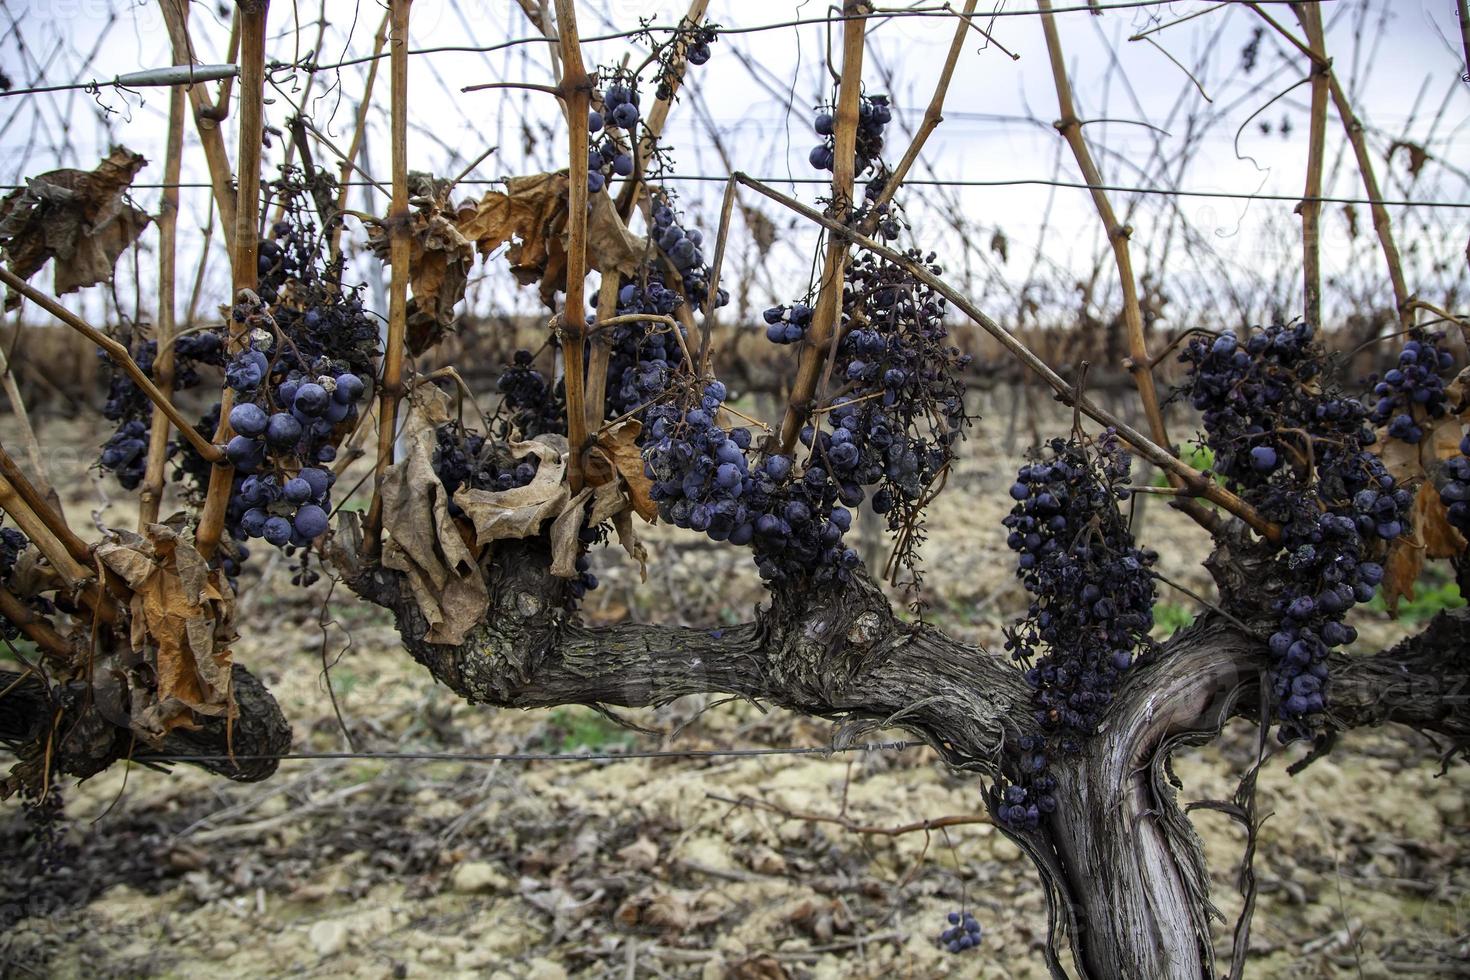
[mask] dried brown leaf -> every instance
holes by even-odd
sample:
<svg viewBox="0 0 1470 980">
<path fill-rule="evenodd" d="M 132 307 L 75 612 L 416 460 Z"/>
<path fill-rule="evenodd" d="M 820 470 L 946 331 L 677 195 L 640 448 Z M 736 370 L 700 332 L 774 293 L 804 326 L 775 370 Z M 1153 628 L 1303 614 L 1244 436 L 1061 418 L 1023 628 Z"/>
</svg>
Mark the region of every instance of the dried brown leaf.
<svg viewBox="0 0 1470 980">
<path fill-rule="evenodd" d="M 604 273 L 616 273 L 626 276 L 635 275 L 648 249 L 647 240 L 632 233 L 623 222 L 610 196 L 606 194 L 593 195 L 587 226 L 587 261 L 592 268 Z M 563 234 L 563 245 L 565 249 L 568 235 Z"/>
<path fill-rule="evenodd" d="M 551 574 L 563 578 L 572 578 L 578 574 L 575 563 L 581 552 L 580 530 L 585 526 L 595 526 L 615 517 L 629 507 L 626 499 L 616 482 L 608 482 L 595 487 L 585 487 L 567 502 L 564 509 L 554 522 L 550 534 L 552 553 Z"/>
<path fill-rule="evenodd" d="M 462 235 L 450 216 L 431 204 L 413 213 L 410 219 L 410 241 L 409 283 L 412 294 L 407 310 L 407 343 L 410 353 L 417 356 L 436 345 L 443 337 L 455 319 L 455 307 L 463 299 L 475 253 L 473 244 Z M 386 264 L 390 262 L 391 246 L 387 223 L 369 225 L 369 243 L 377 257 Z"/>
<path fill-rule="evenodd" d="M 567 172 L 561 171 L 508 178 L 506 192 L 488 192 L 472 210 L 461 212 L 457 230 L 485 256 L 507 242 L 513 243 L 506 253 L 513 273 L 523 286 L 540 281 L 542 298 L 552 309 L 555 291 L 564 287 L 566 256 L 561 237 L 567 221 Z"/>
<path fill-rule="evenodd" d="M 505 192 L 491 192 L 460 212 L 456 222 L 459 232 L 485 257 L 503 244 L 511 243 L 506 254 L 514 274 L 522 285 L 540 282 L 540 295 L 551 309 L 556 291 L 565 290 L 566 250 L 568 235 L 568 176 L 566 170 L 507 179 Z M 590 268 L 629 276 L 636 271 L 648 249 L 647 240 L 628 231 L 609 195 L 593 195 L 587 226 L 587 258 Z"/>
<path fill-rule="evenodd" d="M 195 727 L 194 715 L 223 716 L 231 712 L 232 643 L 236 636 L 232 620 L 233 596 L 219 570 L 211 570 L 193 546 L 169 526 L 156 524 L 147 527 L 143 536 L 121 531 L 97 548 L 97 558 L 124 581 L 132 593 L 129 600 L 132 650 L 143 652 L 157 684 L 148 694 L 134 690 L 132 699 L 133 725 L 139 735 L 155 743 L 175 727 Z"/>
<path fill-rule="evenodd" d="M 447 398 L 440 390 L 426 386 L 415 389 L 404 433 L 409 449 L 405 458 L 387 469 L 382 486 L 384 543 L 382 554 L 383 566 L 405 573 L 412 595 L 429 626 L 426 638 L 431 643 L 460 644 L 471 629 L 482 620 L 489 604 L 488 590 L 475 557 L 448 512 L 448 495 L 432 468 L 436 425 L 448 419 Z"/>
<path fill-rule="evenodd" d="M 1425 147 L 1415 142 L 1404 140 L 1395 140 L 1390 144 L 1388 155 L 1390 161 L 1401 150 L 1405 151 L 1408 157 L 1408 167 L 1411 177 L 1417 177 L 1431 156 Z"/>
<path fill-rule="evenodd" d="M 613 516 L 613 523 L 619 542 L 629 556 L 638 563 L 640 571 L 640 581 L 647 582 L 647 564 L 648 556 L 647 551 L 637 536 L 632 523 L 630 510 L 624 510 Z"/>
<path fill-rule="evenodd" d="M 645 521 L 651 523 L 657 518 L 657 507 L 651 496 L 652 482 L 645 473 L 644 462 L 636 440 L 641 430 L 641 423 L 634 418 L 611 427 L 598 436 L 595 447 L 588 454 L 587 476 L 591 483 L 600 484 L 611 481 L 616 477 L 620 477 L 634 509 Z"/>
<path fill-rule="evenodd" d="M 566 466 L 564 458 L 565 440 L 559 436 L 544 436 L 528 442 L 511 442 L 510 449 L 512 456 L 518 459 L 535 455 L 540 461 L 535 477 L 525 486 L 504 491 L 490 491 L 462 488 L 454 494 L 454 501 L 463 509 L 475 528 L 476 547 L 483 548 L 498 540 L 527 538 L 539 534 L 545 522 L 555 518 L 565 510 L 570 499 L 570 492 L 563 479 Z"/>
<path fill-rule="evenodd" d="M 1448 522 L 1446 506 L 1432 482 L 1426 481 L 1419 487 L 1409 514 L 1409 530 L 1392 544 L 1384 566 L 1385 570 L 1382 590 L 1386 606 L 1396 616 L 1399 597 L 1414 598 L 1414 587 L 1427 560 L 1453 557 L 1462 553 L 1466 546 L 1465 538 Z"/>
<path fill-rule="evenodd" d="M 147 160 L 119 145 L 92 171 L 65 169 L 52 171 L 30 179 L 26 187 L 12 192 L 0 201 L 0 248 L 12 272 L 28 280 L 54 257 L 54 291 L 58 296 L 111 279 L 118 256 L 138 239 L 151 218 L 126 200 L 125 192 Z M 11 310 L 21 303 L 18 294 L 7 294 L 4 307 Z"/>
<path fill-rule="evenodd" d="M 1426 559 L 1440 559 L 1456 557 L 1466 549 L 1466 539 L 1448 520 L 1447 507 L 1433 483 L 1426 481 L 1416 496 L 1413 514 L 1415 535 L 1421 540 Z"/>
</svg>

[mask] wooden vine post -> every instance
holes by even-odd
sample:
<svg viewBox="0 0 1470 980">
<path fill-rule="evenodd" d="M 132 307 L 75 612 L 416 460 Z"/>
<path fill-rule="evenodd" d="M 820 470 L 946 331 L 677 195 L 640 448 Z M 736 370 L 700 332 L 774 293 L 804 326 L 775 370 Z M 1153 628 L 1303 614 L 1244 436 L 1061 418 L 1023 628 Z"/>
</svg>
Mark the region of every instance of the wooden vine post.
<svg viewBox="0 0 1470 980">
<path fill-rule="evenodd" d="M 1315 20 L 1303 20 L 1306 42 L 1297 37 L 1258 4 L 1252 3 L 1250 7 L 1280 35 L 1304 54 L 1315 69 L 1326 73 L 1330 95 L 1354 155 L 1370 208 L 1373 225 L 1387 266 L 1398 319 L 1402 328 L 1412 327 L 1414 320 L 1414 303 L 1406 283 L 1399 251 L 1393 235 L 1390 217 L 1385 206 L 1371 155 L 1364 134 L 1364 127 L 1336 76 L 1326 52 L 1325 40 L 1319 11 Z"/>
<path fill-rule="evenodd" d="M 264 73 L 266 28 L 269 0 L 240 0 L 237 4 L 241 21 L 239 139 L 235 218 L 231 257 L 234 300 L 239 301 L 243 290 L 254 290 L 258 283 L 258 221 L 260 205 L 260 172 L 264 119 Z M 196 538 L 196 548 L 206 559 L 212 556 L 223 535 L 224 522 L 233 482 L 234 470 L 227 462 L 218 462 L 212 471 Z M 233 435 L 228 416 L 233 405 L 233 391 L 226 386 L 221 393 L 220 421 L 213 440 L 220 445 Z M 231 317 L 228 351 L 233 354 L 241 349 L 247 325 Z"/>
<path fill-rule="evenodd" d="M 227 248 L 232 248 L 236 232 L 236 199 L 231 187 L 230 166 L 220 125 L 223 116 L 207 101 L 203 84 L 188 87 L 188 95 L 192 106 L 196 132 L 209 170 L 212 194 L 221 219 L 221 228 Z M 177 62 L 179 52 L 183 52 L 188 64 L 196 61 L 187 26 L 188 0 L 159 0 L 159 5 Z M 222 90 L 228 93 L 228 81 Z"/>
</svg>

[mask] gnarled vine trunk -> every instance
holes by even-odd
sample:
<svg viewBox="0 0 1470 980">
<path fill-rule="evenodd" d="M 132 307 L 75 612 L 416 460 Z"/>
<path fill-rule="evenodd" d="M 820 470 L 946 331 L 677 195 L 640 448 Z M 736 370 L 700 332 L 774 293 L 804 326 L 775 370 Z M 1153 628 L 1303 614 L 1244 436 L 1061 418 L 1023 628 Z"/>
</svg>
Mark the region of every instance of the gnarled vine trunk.
<svg viewBox="0 0 1470 980">
<path fill-rule="evenodd" d="M 351 582 L 356 592 L 392 611 L 406 647 L 439 681 L 472 702 L 523 708 L 570 704 L 654 706 L 697 692 L 735 695 L 846 723 L 841 740 L 875 727 L 901 727 L 927 740 L 951 765 L 992 779 L 1009 765 L 1006 744 L 1038 731 L 1029 688 L 1009 658 L 958 642 L 930 626 L 900 622 L 879 590 L 865 576 L 846 587 L 808 593 L 778 590 L 754 622 L 715 630 L 631 624 L 586 629 L 563 610 L 564 582 L 549 575 L 546 551 L 536 544 L 502 545 L 488 569 L 492 606 L 486 622 L 459 646 L 426 643 L 427 625 L 397 573 L 374 567 Z M 1200 844 L 1163 771 L 1169 752 L 1181 742 L 1211 739 L 1231 716 L 1255 711 L 1268 655 L 1263 643 L 1224 617 L 1209 613 L 1174 637 L 1122 687 L 1099 732 L 1078 755 L 1053 760 L 1059 806 L 1036 833 L 1007 832 L 1032 856 L 1049 889 L 1054 930 L 1065 927 L 1078 966 L 1090 977 L 1206 978 L 1213 975 L 1208 877 Z M 1442 614 L 1426 632 L 1387 652 L 1368 658 L 1333 657 L 1335 729 L 1395 721 L 1470 742 L 1470 710 L 1452 689 L 1453 666 L 1470 666 L 1462 637 L 1470 633 L 1470 612 Z M 1052 949 L 1052 970 L 1064 973 Z"/>
</svg>

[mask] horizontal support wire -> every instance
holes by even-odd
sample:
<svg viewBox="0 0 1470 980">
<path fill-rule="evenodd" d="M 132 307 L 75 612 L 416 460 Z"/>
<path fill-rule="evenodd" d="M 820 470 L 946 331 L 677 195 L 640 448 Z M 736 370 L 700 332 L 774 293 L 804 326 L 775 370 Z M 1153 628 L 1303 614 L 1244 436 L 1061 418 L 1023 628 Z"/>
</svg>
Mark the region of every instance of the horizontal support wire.
<svg viewBox="0 0 1470 980">
<path fill-rule="evenodd" d="M 1045 12 L 1035 9 L 990 11 L 984 14 L 967 15 L 946 5 L 940 7 L 899 9 L 881 8 L 858 14 L 837 13 L 822 17 L 800 18 L 743 27 L 711 27 L 717 35 L 741 35 L 813 25 L 830 25 L 858 19 L 883 21 L 893 19 L 966 17 L 971 20 L 1039 16 Z M 528 44 L 556 44 L 557 36 L 535 35 L 482 46 L 442 46 L 408 50 L 409 56 L 451 53 L 488 53 Z M 1051 14 L 1074 13 L 1102 14 L 1106 12 L 1159 6 L 1162 0 L 1128 0 L 1110 4 L 1090 3 L 1052 8 Z M 267 66 L 272 71 L 291 68 L 311 72 L 336 70 L 387 58 L 385 53 L 353 58 L 327 64 L 272 62 Z M 651 24 L 636 29 L 581 38 L 582 44 L 625 39 L 655 33 L 673 34 L 677 27 Z M 1265 5 L 1287 5 L 1292 0 L 1259 0 Z M 1243 5 L 1249 0 L 1223 0 L 1223 4 Z"/>
<path fill-rule="evenodd" d="M 844 747 L 824 746 L 803 747 L 693 750 L 634 750 L 598 753 L 473 753 L 425 752 L 296 752 L 277 755 L 263 754 L 173 755 L 135 754 L 134 761 L 151 764 L 164 763 L 243 761 L 398 760 L 479 763 L 504 762 L 564 762 L 619 761 L 638 759 L 778 757 L 783 756 L 829 756 L 842 753 L 892 751 L 924 747 L 929 744 L 921 741 L 895 741 L 858 744 Z"/>
<path fill-rule="evenodd" d="M 910 178 L 904 180 L 904 186 L 971 187 L 998 187 L 1035 186 L 1107 191 L 1116 193 L 1186 197 L 1271 201 L 1296 205 L 1304 201 L 1331 204 L 1381 204 L 1386 206 L 1470 209 L 1470 200 L 1448 201 L 1401 199 L 1384 199 L 1376 202 L 1366 198 L 1331 196 L 1307 198 L 1299 195 L 1145 187 L 1027 178 L 993 180 Z M 751 179 L 770 184 L 805 185 L 828 185 L 830 181 L 823 178 L 801 178 L 770 176 Z M 727 183 L 728 175 L 670 174 L 661 176 L 660 181 L 677 181 Z M 137 183 L 130 185 L 132 189 L 163 189 L 168 188 L 207 189 L 213 186 L 208 182 L 181 182 L 177 183 Z M 464 178 L 456 183 L 463 185 L 500 185 L 505 183 L 505 178 Z M 370 181 L 348 181 L 339 186 L 378 186 Z M 24 189 L 24 184 L 0 184 L 0 190 Z"/>
</svg>

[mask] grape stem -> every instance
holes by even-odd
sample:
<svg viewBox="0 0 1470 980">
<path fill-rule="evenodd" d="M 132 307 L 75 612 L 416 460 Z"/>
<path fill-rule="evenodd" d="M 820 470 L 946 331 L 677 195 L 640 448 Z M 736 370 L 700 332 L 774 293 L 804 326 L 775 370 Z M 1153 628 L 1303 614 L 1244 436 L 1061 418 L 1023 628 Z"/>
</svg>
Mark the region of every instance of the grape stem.
<svg viewBox="0 0 1470 980">
<path fill-rule="evenodd" d="M 206 91 L 204 85 L 191 85 L 186 87 L 192 106 L 195 128 L 209 171 L 213 198 L 221 219 L 222 232 L 227 250 L 233 251 L 236 231 L 236 202 L 232 186 L 231 168 L 220 127 L 225 114 L 206 102 Z M 170 39 L 172 50 L 190 52 L 194 50 L 188 29 L 188 3 L 184 0 L 159 0 L 159 5 Z M 230 80 L 225 80 L 221 86 L 221 108 L 227 108 Z M 231 47 L 238 45 L 239 34 L 232 31 Z M 236 10 L 235 27 L 239 27 L 240 13 Z M 234 60 L 235 54 L 231 52 L 229 60 Z"/>
<path fill-rule="evenodd" d="M 369 64 L 362 97 L 358 105 L 353 135 L 346 154 L 339 161 L 339 187 L 335 209 L 339 214 L 345 212 L 350 186 L 347 179 L 356 167 L 367 125 L 367 117 L 372 105 L 372 94 L 378 71 L 378 66 L 383 49 L 386 45 L 391 18 L 391 11 L 386 11 L 374 39 L 373 57 Z M 334 264 L 340 253 L 344 223 L 339 220 L 333 222 L 330 234 L 330 256 Z"/>
<path fill-rule="evenodd" d="M 672 317 L 659 314 L 635 313 L 612 316 L 605 319 L 599 318 L 594 325 L 588 328 L 586 334 L 589 338 L 611 327 L 632 323 L 659 323 L 671 327 L 678 327 L 678 321 Z"/>
<path fill-rule="evenodd" d="M 71 646 L 44 617 L 39 615 L 7 589 L 0 587 L 0 615 L 35 644 L 37 648 L 65 667 L 74 667 Z"/>
<path fill-rule="evenodd" d="M 611 339 L 606 330 L 612 320 L 619 319 L 615 316 L 621 276 L 610 271 L 603 275 L 597 301 L 597 322 L 586 330 L 590 350 L 587 377 L 588 388 L 585 398 L 586 427 L 589 432 L 599 432 L 604 417 L 606 392 L 611 354 Z"/>
<path fill-rule="evenodd" d="M 1310 45 L 1306 44 L 1256 3 L 1246 3 L 1248 7 L 1312 62 L 1314 69 L 1325 73 L 1328 80 L 1328 90 L 1355 156 L 1370 208 L 1374 227 L 1385 259 L 1400 321 L 1405 328 L 1412 327 L 1414 301 L 1410 296 L 1403 273 L 1401 258 L 1392 231 L 1390 217 L 1382 202 L 1382 195 L 1369 149 L 1364 138 L 1364 126 L 1355 113 L 1331 66 L 1331 60 L 1327 57 L 1319 12 L 1314 26 L 1303 20 Z M 1303 14 L 1298 10 L 1299 20 Z"/>
<path fill-rule="evenodd" d="M 569 164 L 568 173 L 568 229 L 565 303 L 556 328 L 562 336 L 567 429 L 569 449 L 568 481 L 573 493 L 580 491 L 583 480 L 583 456 L 587 441 L 584 368 L 586 247 L 588 196 L 588 125 L 592 80 L 585 68 L 580 45 L 575 8 L 572 0 L 556 0 L 555 9 L 563 71 L 560 90 L 567 112 Z"/>
<path fill-rule="evenodd" d="M 116 340 L 100 332 L 60 304 L 57 300 L 32 286 L 8 269 L 0 267 L 0 282 L 31 301 L 64 324 L 80 333 L 104 351 L 133 381 L 145 395 L 168 419 L 208 462 L 217 462 L 223 458 L 222 451 L 195 431 L 189 423 L 131 357 L 126 347 Z"/>
<path fill-rule="evenodd" d="M 241 23 L 240 62 L 239 176 L 234 209 L 234 228 L 231 244 L 232 286 L 237 303 L 245 290 L 253 291 L 258 284 L 258 219 L 260 207 L 260 172 L 264 119 L 264 67 L 268 0 L 237 7 Z M 233 487 L 234 468 L 226 463 L 216 448 L 214 457 L 204 457 L 218 464 L 212 469 L 196 535 L 196 548 L 206 560 L 211 558 L 222 536 L 228 503 Z M 234 391 L 226 385 L 221 392 L 219 424 L 215 433 L 215 442 L 223 444 L 233 435 L 228 419 L 234 403 Z M 231 316 L 231 336 L 227 351 L 239 351 L 247 325 Z M 192 426 L 175 422 L 187 439 L 192 431 Z"/>
<path fill-rule="evenodd" d="M 517 89 L 541 92 L 560 97 L 562 90 L 554 86 L 523 82 L 511 82 L 501 81 L 475 84 L 461 88 L 461 92 L 466 93 L 492 89 Z"/>
<path fill-rule="evenodd" d="M 1261 636 L 1258 632 L 1239 619 L 1229 613 L 1217 604 L 1210 601 L 1191 589 L 1169 578 L 1155 569 L 1149 569 L 1149 575 L 1200 603 L 1204 607 L 1216 613 L 1234 625 L 1246 635 L 1253 637 L 1262 642 L 1266 642 L 1266 637 Z"/>
<path fill-rule="evenodd" d="M 994 823 L 987 814 L 965 814 L 925 819 L 895 826 L 876 826 L 862 824 L 846 816 L 821 814 L 788 809 L 779 805 L 746 795 L 734 798 L 708 793 L 705 798 L 737 807 L 746 807 L 805 822 L 833 824 L 853 833 L 877 836 L 896 837 L 918 832 L 927 832 L 953 826 Z"/>
<path fill-rule="evenodd" d="M 626 222 L 631 216 L 644 186 L 643 177 L 649 160 L 653 158 L 672 103 L 683 80 L 687 64 L 685 45 L 680 44 L 673 53 L 670 61 L 669 98 L 656 100 L 643 125 L 643 133 L 635 148 L 633 173 L 625 180 L 616 203 L 619 214 Z M 709 0 L 691 0 L 691 4 L 682 21 L 696 26 L 704 17 Z"/>
<path fill-rule="evenodd" d="M 827 244 L 820 277 L 820 289 L 813 313 L 811 324 L 801 348 L 798 365 L 780 430 L 780 450 L 786 455 L 792 454 L 802 427 L 808 417 L 825 366 L 829 375 L 835 351 L 829 351 L 838 338 L 848 245 L 842 237 L 833 236 Z M 839 228 L 844 228 L 852 210 L 866 20 L 861 14 L 867 10 L 867 6 L 848 0 L 844 4 L 844 26 L 843 59 L 834 124 L 834 157 L 830 208 Z"/>
<path fill-rule="evenodd" d="M 886 207 L 892 200 L 917 158 L 928 138 L 943 120 L 942 112 L 948 89 L 969 31 L 974 26 L 971 19 L 978 0 L 966 0 L 957 25 L 943 68 L 920 125 L 904 154 L 885 182 L 877 200 L 869 210 L 859 227 L 864 234 L 871 236 L 876 228 Z M 984 31 L 980 31 L 991 43 L 995 43 Z"/>
<path fill-rule="evenodd" d="M 174 382 L 176 317 L 175 285 L 177 252 L 176 246 L 183 135 L 184 126 L 185 94 L 182 88 L 175 86 L 170 93 L 168 134 L 166 141 L 163 188 L 159 215 L 156 221 L 159 233 L 157 320 L 155 328 L 156 353 L 153 370 L 160 392 L 166 397 L 172 396 Z M 138 526 L 140 531 L 158 520 L 163 495 L 170 423 L 168 417 L 162 413 L 154 413 L 151 419 L 146 466 L 139 502 Z M 188 50 L 173 47 L 174 64 L 188 64 Z"/>
<path fill-rule="evenodd" d="M 1126 366 L 1133 378 L 1153 440 L 1163 447 L 1170 445 L 1152 372 L 1153 361 L 1149 355 L 1129 243 L 1132 229 L 1120 222 L 1103 187 L 1103 181 L 1082 132 L 1082 123 L 1077 115 L 1060 39 L 1049 0 L 1037 0 L 1049 57 L 1060 116 L 1054 125 L 1071 150 L 1086 183 L 1093 187 L 1091 195 L 1095 209 L 1107 233 L 1119 278 L 1129 350 Z M 1178 473 L 1169 472 L 1168 478 L 1172 485 L 1183 486 L 1184 482 Z M 1192 514 L 1197 521 L 1203 514 Z M 1188 508 L 1191 502 L 1181 501 Z"/>
<path fill-rule="evenodd" d="M 1280 530 L 1245 501 L 1211 480 L 1126 422 L 1081 395 L 1023 343 L 972 304 L 969 300 L 948 284 L 908 257 L 869 238 L 796 200 L 743 173 L 736 172 L 734 179 L 809 220 L 821 225 L 833 234 L 906 269 L 914 277 L 939 293 L 988 333 L 1021 362 L 1042 378 L 1066 404 L 1076 407 L 1096 421 L 1110 427 L 1144 459 L 1181 478 L 1192 493 L 1222 507 L 1271 540 L 1279 540 Z"/>
<path fill-rule="evenodd" d="M 716 238 L 716 247 L 705 299 L 705 305 L 700 324 L 700 340 L 698 363 L 700 375 L 708 375 L 713 323 L 717 301 L 721 274 L 737 186 L 731 179 L 726 185 L 722 202 L 720 222 Z"/>
<path fill-rule="evenodd" d="M 49 507 L 35 508 L 9 479 L 0 476 L 0 509 L 9 515 L 25 536 L 33 543 L 69 587 L 75 587 L 96 577 L 85 563 L 89 558 L 84 549 L 82 558 L 76 557 L 66 543 L 72 535 L 66 531 L 58 532 L 52 528 L 59 523 L 54 512 Z"/>
<path fill-rule="evenodd" d="M 408 283 L 411 245 L 407 177 L 407 147 L 408 77 L 407 49 L 411 0 L 392 0 L 390 7 L 390 96 L 392 191 L 387 228 L 390 246 L 389 316 L 379 397 L 378 430 L 378 450 L 374 473 L 374 493 L 367 520 L 366 551 L 375 555 L 381 546 L 382 499 L 381 484 L 392 459 L 396 436 L 398 402 L 403 390 L 404 343 L 406 332 Z"/>
</svg>

